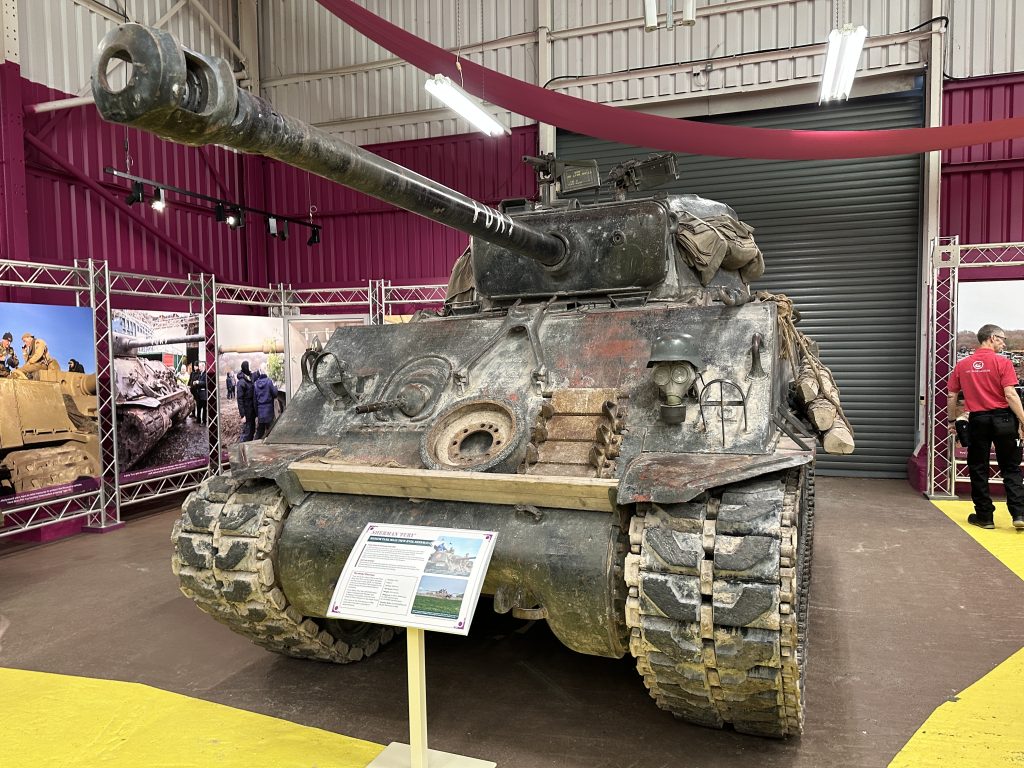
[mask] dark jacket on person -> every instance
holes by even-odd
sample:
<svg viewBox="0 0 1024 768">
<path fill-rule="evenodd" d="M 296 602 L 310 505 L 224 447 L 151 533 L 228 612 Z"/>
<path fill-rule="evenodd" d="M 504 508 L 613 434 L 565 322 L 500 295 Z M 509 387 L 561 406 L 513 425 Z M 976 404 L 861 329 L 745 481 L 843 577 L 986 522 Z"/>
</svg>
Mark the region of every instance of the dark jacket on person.
<svg viewBox="0 0 1024 768">
<path fill-rule="evenodd" d="M 192 393 L 197 400 L 201 398 L 205 400 L 207 396 L 207 376 L 205 372 L 201 370 L 193 370 L 190 374 L 188 385 Z"/>
<path fill-rule="evenodd" d="M 236 400 L 239 413 L 243 418 L 255 415 L 254 385 L 249 372 L 243 369 L 238 375 L 236 385 Z"/>
<path fill-rule="evenodd" d="M 258 421 L 262 423 L 268 423 L 273 421 L 275 403 L 278 392 L 271 379 L 260 371 L 256 372 L 253 384 L 255 401 Z"/>
</svg>

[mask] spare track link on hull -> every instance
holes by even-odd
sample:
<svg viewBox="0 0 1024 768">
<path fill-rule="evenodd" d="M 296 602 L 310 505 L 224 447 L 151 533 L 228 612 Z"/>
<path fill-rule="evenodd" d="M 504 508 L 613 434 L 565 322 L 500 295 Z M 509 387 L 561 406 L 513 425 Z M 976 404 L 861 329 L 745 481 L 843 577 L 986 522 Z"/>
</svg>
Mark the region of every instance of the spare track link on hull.
<svg viewBox="0 0 1024 768">
<path fill-rule="evenodd" d="M 629 588 L 626 616 L 630 632 L 630 648 L 646 686 L 660 707 L 685 720 L 710 727 L 731 726 L 743 733 L 775 737 L 800 734 L 803 724 L 803 670 L 813 505 L 813 465 L 720 488 L 686 504 L 641 506 L 630 527 L 631 554 L 626 558 L 626 581 Z"/>
<path fill-rule="evenodd" d="M 172 569 L 178 577 L 181 591 L 212 617 L 265 649 L 291 656 L 340 663 L 354 662 L 371 655 L 393 638 L 398 630 L 389 626 L 306 617 L 289 604 L 276 578 L 277 543 L 289 508 L 276 485 L 268 481 L 235 481 L 229 474 L 209 479 L 187 498 L 172 533 Z"/>
</svg>

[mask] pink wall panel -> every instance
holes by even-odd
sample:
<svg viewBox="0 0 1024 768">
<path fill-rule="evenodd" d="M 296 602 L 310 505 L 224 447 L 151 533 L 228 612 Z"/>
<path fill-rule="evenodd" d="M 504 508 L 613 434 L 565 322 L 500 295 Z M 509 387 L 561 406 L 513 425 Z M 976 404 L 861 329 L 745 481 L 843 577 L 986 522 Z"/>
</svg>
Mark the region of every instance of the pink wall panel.
<svg viewBox="0 0 1024 768">
<path fill-rule="evenodd" d="M 193 199 L 168 194 L 168 209 L 161 215 L 140 204 L 131 209 L 160 229 L 178 248 L 168 246 L 75 178 L 74 171 L 93 180 L 122 200 L 129 184 L 103 171 L 106 166 L 127 170 L 126 142 L 132 173 L 175 186 L 239 201 L 244 178 L 240 156 L 215 148 L 198 150 L 163 142 L 150 135 L 105 124 L 91 106 L 50 113 L 25 116 L 25 132 L 40 141 L 71 168 L 62 168 L 34 146 L 26 145 L 26 194 L 29 218 L 31 259 L 42 262 L 68 263 L 77 258 L 106 259 L 113 270 L 168 276 L 183 276 L 191 272 L 206 271 L 214 273 L 222 282 L 249 283 L 249 268 L 242 256 L 248 234 L 228 231 Z M 22 79 L 22 100 L 27 104 L 67 97 L 63 94 Z"/>
<path fill-rule="evenodd" d="M 455 259 L 467 245 L 467 236 L 343 187 L 276 162 L 214 148 L 195 149 L 164 142 L 148 134 L 103 123 L 92 106 L 24 117 L 24 133 L 43 143 L 43 150 L 26 142 L 24 200 L 28 207 L 29 257 L 34 261 L 66 264 L 82 258 L 106 259 L 112 270 L 172 277 L 200 271 L 212 272 L 220 282 L 263 286 L 281 281 L 295 287 L 364 285 L 369 279 L 384 278 L 403 284 L 444 282 Z M 503 198 L 537 196 L 534 173 L 520 162 L 522 154 L 537 154 L 536 126 L 516 129 L 511 136 L 493 139 L 476 134 L 380 145 L 367 149 L 494 206 Z M 109 166 L 163 183 L 288 216 L 306 218 L 314 205 L 313 221 L 322 227 L 322 243 L 307 247 L 308 229 L 293 226 L 285 243 L 267 236 L 263 217 L 249 216 L 246 227 L 235 231 L 215 221 L 210 204 L 168 192 L 168 208 L 162 215 L 141 204 L 130 210 L 155 226 L 172 242 L 165 243 L 76 177 L 76 173 L 97 183 L 121 200 L 130 184 L 103 171 Z M 0 103 L 4 111 L 23 105 L 65 98 L 64 94 L 28 81 L 8 71 L 17 87 L 7 88 Z M 2 250 L 10 238 L 0 240 L 0 258 L 15 258 Z"/>
<path fill-rule="evenodd" d="M 322 244 L 312 249 L 306 246 L 307 231 L 301 230 L 285 243 L 274 243 L 268 265 L 271 281 L 300 286 L 364 284 L 369 279 L 383 278 L 406 284 L 446 282 L 451 265 L 469 242 L 465 235 L 333 183 L 276 163 L 267 163 L 268 206 L 271 210 L 306 218 L 311 204 L 315 206 L 314 222 L 323 225 Z M 515 129 L 511 136 L 495 139 L 473 134 L 370 146 L 371 151 L 488 204 L 495 205 L 503 198 L 537 196 L 535 174 L 521 162 L 522 155 L 537 153 L 537 128 L 533 126 Z"/>
<path fill-rule="evenodd" d="M 940 232 L 944 236 L 959 235 L 961 243 L 1024 242 L 1024 138 L 945 151 L 943 155 Z M 944 87 L 944 124 L 948 125 L 1024 116 L 1024 73 L 949 82 Z"/>
</svg>

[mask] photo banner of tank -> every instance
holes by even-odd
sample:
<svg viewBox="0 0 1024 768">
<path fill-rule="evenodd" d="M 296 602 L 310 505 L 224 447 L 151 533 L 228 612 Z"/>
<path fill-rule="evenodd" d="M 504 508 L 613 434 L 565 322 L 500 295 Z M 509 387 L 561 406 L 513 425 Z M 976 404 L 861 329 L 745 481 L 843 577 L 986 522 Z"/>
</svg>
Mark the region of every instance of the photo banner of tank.
<svg viewBox="0 0 1024 768">
<path fill-rule="evenodd" d="M 171 337 L 133 338 L 120 334 L 113 334 L 117 452 L 119 469 L 122 473 L 137 466 L 172 430 L 180 427 L 195 410 L 197 404 L 190 391 L 162 361 L 150 360 L 138 354 L 137 350 L 175 344 L 192 344 L 204 342 L 203 334 L 185 334 Z M 203 428 L 199 436 L 206 441 L 196 455 L 201 456 L 208 452 L 208 436 Z"/>
<path fill-rule="evenodd" d="M 545 621 L 564 645 L 582 653 L 617 658 L 629 652 L 658 706 L 690 722 L 766 736 L 790 736 L 803 730 L 806 631 L 812 536 L 814 440 L 788 395 L 797 370 L 812 357 L 811 372 L 832 378 L 796 327 L 792 303 L 782 295 L 751 294 L 749 283 L 763 275 L 764 261 L 747 228 L 729 206 L 689 194 L 540 207 L 523 199 L 499 211 L 275 110 L 271 104 L 237 87 L 229 62 L 184 49 L 165 31 L 127 23 L 107 33 L 93 68 L 93 94 L 102 117 L 189 145 L 216 144 L 281 160 L 470 234 L 468 300 L 405 324 L 337 328 L 268 437 L 232 452 L 232 472 L 207 480 L 187 499 L 173 532 L 173 564 L 183 593 L 240 634 L 274 652 L 341 663 L 360 660 L 395 637 L 392 627 L 339 623 L 323 619 L 336 577 L 367 521 L 497 531 L 497 544 L 484 587 L 498 611 Z M 114 92 L 105 77 L 114 59 L 135 63 L 128 86 Z M 202 83 L 202 99 L 191 98 L 194 83 Z M 620 185 L 643 175 L 622 173 Z"/>
<path fill-rule="evenodd" d="M 96 374 L 69 373 L 57 370 L 44 370 L 36 373 L 37 379 L 0 378 L 0 508 L 45 500 L 82 489 L 71 485 L 83 480 L 99 478 L 100 464 L 97 418 Z"/>
</svg>

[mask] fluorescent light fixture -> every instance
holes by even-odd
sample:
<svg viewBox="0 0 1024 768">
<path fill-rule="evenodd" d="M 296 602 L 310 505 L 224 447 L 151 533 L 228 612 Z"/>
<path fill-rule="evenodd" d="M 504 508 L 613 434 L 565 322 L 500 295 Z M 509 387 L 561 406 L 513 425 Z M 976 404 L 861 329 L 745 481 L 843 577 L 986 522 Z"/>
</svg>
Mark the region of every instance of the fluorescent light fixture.
<svg viewBox="0 0 1024 768">
<path fill-rule="evenodd" d="M 644 0 L 644 23 L 646 31 L 652 31 L 658 28 L 658 23 L 657 0 Z"/>
<path fill-rule="evenodd" d="M 511 133 L 510 129 L 485 111 L 480 102 L 457 86 L 446 76 L 439 74 L 426 80 L 425 85 L 426 90 L 449 107 L 457 112 L 483 133 L 492 136 L 498 136 Z"/>
<path fill-rule="evenodd" d="M 154 195 L 150 204 L 153 210 L 162 213 L 166 208 L 165 192 L 163 188 L 157 187 L 154 190 Z"/>
<path fill-rule="evenodd" d="M 867 34 L 866 28 L 862 26 L 845 25 L 841 30 L 837 29 L 830 31 L 825 66 L 822 77 L 819 104 L 827 102 L 848 99 L 859 62 L 860 56 Z"/>
<path fill-rule="evenodd" d="M 684 26 L 694 26 L 696 23 L 696 0 L 681 0 L 680 5 L 680 19 L 674 23 Z M 673 4 L 673 0 L 669 0 L 668 10 L 671 12 Z M 667 25 L 671 28 L 672 24 L 670 23 Z"/>
</svg>

